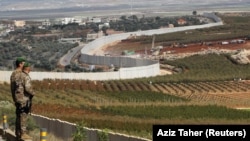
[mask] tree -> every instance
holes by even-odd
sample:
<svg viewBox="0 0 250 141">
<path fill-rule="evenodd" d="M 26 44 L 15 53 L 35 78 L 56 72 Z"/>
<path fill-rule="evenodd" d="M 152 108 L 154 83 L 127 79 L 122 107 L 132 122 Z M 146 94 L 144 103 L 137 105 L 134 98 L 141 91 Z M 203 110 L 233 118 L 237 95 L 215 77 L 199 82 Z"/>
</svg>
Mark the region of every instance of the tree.
<svg viewBox="0 0 250 141">
<path fill-rule="evenodd" d="M 102 29 L 103 33 L 106 35 L 107 35 L 107 31 L 108 27 L 107 26 L 103 26 Z"/>
<path fill-rule="evenodd" d="M 138 17 L 135 15 L 133 15 L 129 17 L 130 19 L 136 22 L 138 22 Z"/>
<path fill-rule="evenodd" d="M 122 20 L 126 20 L 126 15 L 125 17 L 124 15 L 119 18 Z"/>
<path fill-rule="evenodd" d="M 160 21 L 161 18 L 158 16 L 155 18 L 156 21 Z"/>
<path fill-rule="evenodd" d="M 192 13 L 193 15 L 197 15 L 197 11 L 193 11 Z"/>
<path fill-rule="evenodd" d="M 247 39 L 250 40 L 250 35 L 249 36 L 248 34 Z"/>
</svg>

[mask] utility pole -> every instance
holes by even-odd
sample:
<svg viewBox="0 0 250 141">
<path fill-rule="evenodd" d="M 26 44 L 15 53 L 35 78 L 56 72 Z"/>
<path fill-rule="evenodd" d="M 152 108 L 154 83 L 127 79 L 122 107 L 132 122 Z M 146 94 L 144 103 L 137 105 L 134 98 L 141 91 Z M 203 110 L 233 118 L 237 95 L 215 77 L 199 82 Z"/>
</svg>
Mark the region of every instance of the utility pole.
<svg viewBox="0 0 250 141">
<path fill-rule="evenodd" d="M 132 17 L 132 0 L 130 0 L 130 14 Z"/>
<path fill-rule="evenodd" d="M 153 36 L 152 45 L 152 49 L 154 49 L 155 36 L 154 34 Z"/>
</svg>

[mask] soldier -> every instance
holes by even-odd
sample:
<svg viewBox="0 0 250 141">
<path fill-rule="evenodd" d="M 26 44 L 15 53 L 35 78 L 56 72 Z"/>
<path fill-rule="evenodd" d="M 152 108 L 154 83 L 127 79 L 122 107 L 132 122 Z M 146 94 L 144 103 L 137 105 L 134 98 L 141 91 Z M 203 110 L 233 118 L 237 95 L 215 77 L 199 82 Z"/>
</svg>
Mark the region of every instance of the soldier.
<svg viewBox="0 0 250 141">
<path fill-rule="evenodd" d="M 16 67 L 14 71 L 12 73 L 10 77 L 11 95 L 12 93 L 13 103 L 14 101 L 16 105 L 16 95 L 15 97 L 16 92 L 18 92 L 17 88 L 16 87 L 16 78 L 20 78 L 15 76 L 19 76 L 22 72 L 23 66 L 26 60 L 24 58 L 20 57 L 18 57 L 15 62 Z"/>
<path fill-rule="evenodd" d="M 24 66 L 23 66 L 22 81 L 23 79 L 24 89 L 24 96 L 28 97 L 29 99 L 28 98 L 28 103 L 26 103 L 27 110 L 26 113 L 31 113 L 31 105 L 32 99 L 35 94 L 34 90 L 32 86 L 31 78 L 30 78 L 29 74 L 31 70 L 31 67 L 29 63 L 25 62 Z"/>
<path fill-rule="evenodd" d="M 17 139 L 17 140 L 24 139 L 31 139 L 31 137 L 27 135 L 26 123 L 28 116 L 29 111 L 27 108 L 27 104 L 30 98 L 30 95 L 34 95 L 34 91 L 33 91 L 28 73 L 30 70 L 30 65 L 27 63 L 25 63 L 25 59 L 21 58 L 17 58 L 16 63 L 16 68 L 11 75 L 10 82 L 11 80 L 11 89 L 13 100 L 15 104 L 16 108 L 16 117 L 15 132 Z"/>
<path fill-rule="evenodd" d="M 23 91 L 23 87 L 19 86 L 21 81 L 20 82 L 23 67 L 26 60 L 24 58 L 20 57 L 16 59 L 15 63 L 16 67 L 14 71 L 12 73 L 10 77 L 11 94 L 12 94 L 13 101 L 16 107 L 16 116 L 15 133 L 17 138 L 20 138 L 21 136 L 20 130 L 18 129 L 20 129 L 20 125 L 18 125 L 19 116 L 18 111 L 20 103 L 18 100 L 19 95 L 21 98 Z"/>
<path fill-rule="evenodd" d="M 27 130 L 26 125 L 27 127 L 27 122 L 29 114 L 31 111 L 31 105 L 32 99 L 35 94 L 34 90 L 33 89 L 31 79 L 29 75 L 30 71 L 31 71 L 31 67 L 29 63 L 25 62 L 25 63 L 22 70 L 23 70 L 21 76 L 22 83 L 24 91 L 23 100 L 24 100 L 23 102 L 19 108 L 19 115 L 20 119 L 17 121 L 19 121 L 18 125 L 20 125 L 21 138 L 24 139 L 32 139 L 31 137 L 27 135 Z"/>
</svg>

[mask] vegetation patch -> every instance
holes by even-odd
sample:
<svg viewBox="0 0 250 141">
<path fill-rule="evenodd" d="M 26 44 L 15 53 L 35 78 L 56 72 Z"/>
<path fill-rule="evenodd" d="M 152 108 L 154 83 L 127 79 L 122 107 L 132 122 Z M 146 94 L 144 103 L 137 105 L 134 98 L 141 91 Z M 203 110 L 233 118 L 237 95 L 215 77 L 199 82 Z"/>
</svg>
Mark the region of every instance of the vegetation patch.
<svg viewBox="0 0 250 141">
<path fill-rule="evenodd" d="M 168 82 L 199 81 L 219 81 L 234 80 L 234 78 L 236 78 L 249 79 L 250 77 L 248 70 L 250 70 L 250 65 L 241 65 L 233 63 L 232 61 L 228 59 L 227 55 L 209 54 L 207 55 L 196 55 L 189 57 L 172 61 L 167 60 L 166 59 L 164 63 L 179 67 L 180 68 L 185 68 L 189 71 L 182 73 L 171 75 L 161 76 L 153 78 L 152 79 L 153 81 L 158 82 Z"/>
<path fill-rule="evenodd" d="M 103 107 L 102 110 L 104 113 L 115 114 L 113 115 L 119 114 L 119 115 L 135 117 L 139 118 L 166 119 L 227 119 L 231 120 L 236 119 L 249 119 L 250 113 L 245 111 L 241 111 L 234 109 L 230 109 L 225 107 L 213 105 L 200 106 L 194 105 L 185 106 L 181 105 L 183 106 L 130 106 L 108 107 Z"/>
</svg>

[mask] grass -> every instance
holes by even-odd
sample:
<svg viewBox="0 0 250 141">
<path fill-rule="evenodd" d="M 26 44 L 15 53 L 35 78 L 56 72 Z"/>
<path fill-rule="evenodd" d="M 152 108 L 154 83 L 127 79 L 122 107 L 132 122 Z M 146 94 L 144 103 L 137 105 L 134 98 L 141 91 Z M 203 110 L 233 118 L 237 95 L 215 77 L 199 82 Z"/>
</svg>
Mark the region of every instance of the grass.
<svg viewBox="0 0 250 141">
<path fill-rule="evenodd" d="M 174 61 L 170 61 L 166 60 L 165 63 L 168 64 L 181 68 L 182 68 L 183 72 L 184 73 L 180 73 L 172 75 L 159 76 L 145 79 L 144 80 L 140 79 L 140 81 L 146 81 L 150 80 L 154 82 L 155 83 L 176 82 L 190 82 L 211 81 L 219 81 L 234 80 L 234 78 L 250 79 L 250 74 L 248 73 L 250 69 L 250 65 L 239 65 L 234 63 L 229 59 L 227 54 L 218 55 L 216 54 L 210 54 L 208 55 L 197 55 L 186 58 L 180 59 Z"/>
</svg>

